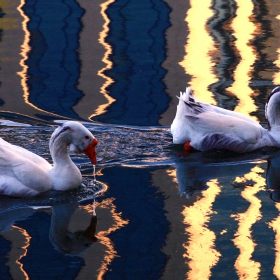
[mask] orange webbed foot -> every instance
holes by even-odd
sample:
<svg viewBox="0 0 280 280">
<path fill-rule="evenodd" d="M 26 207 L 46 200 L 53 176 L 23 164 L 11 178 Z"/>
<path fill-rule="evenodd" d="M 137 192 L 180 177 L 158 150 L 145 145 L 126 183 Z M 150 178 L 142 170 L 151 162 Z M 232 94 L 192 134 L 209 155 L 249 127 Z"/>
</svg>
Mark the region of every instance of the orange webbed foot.
<svg viewBox="0 0 280 280">
<path fill-rule="evenodd" d="M 192 148 L 190 144 L 190 141 L 189 141 L 185 143 L 184 146 L 184 151 L 187 151 L 185 152 L 190 153 L 192 150 Z"/>
</svg>

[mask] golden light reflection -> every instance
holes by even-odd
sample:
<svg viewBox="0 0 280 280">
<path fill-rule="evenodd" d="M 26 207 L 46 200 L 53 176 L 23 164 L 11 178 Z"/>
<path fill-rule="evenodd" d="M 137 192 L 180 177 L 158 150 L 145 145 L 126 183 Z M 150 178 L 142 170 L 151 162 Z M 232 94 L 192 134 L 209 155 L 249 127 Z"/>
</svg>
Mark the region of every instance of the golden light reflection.
<svg viewBox="0 0 280 280">
<path fill-rule="evenodd" d="M 255 244 L 252 238 L 251 228 L 261 217 L 261 200 L 256 197 L 257 193 L 262 190 L 265 183 L 265 178 L 258 174 L 265 172 L 259 167 L 257 166 L 252 169 L 250 173 L 244 175 L 245 180 L 254 181 L 254 186 L 248 186 L 241 192 L 241 196 L 250 203 L 250 204 L 246 212 L 237 214 L 232 216 L 238 221 L 238 228 L 233 241 L 235 245 L 240 251 L 240 253 L 235 263 L 235 267 L 240 278 L 238 279 L 258 279 L 261 267 L 261 264 L 251 259 L 254 251 Z M 235 181 L 242 181 L 243 179 L 238 177 Z"/>
<path fill-rule="evenodd" d="M 176 169 L 169 169 L 171 170 L 167 170 L 167 172 L 168 176 L 172 178 L 172 182 L 177 183 L 178 183 L 177 180 L 176 173 Z"/>
<path fill-rule="evenodd" d="M 13 18 L 10 18 L 5 16 L 0 18 L 0 29 L 6 30 L 8 29 L 12 29 L 17 27 L 17 19 Z M 10 3 L 10 1 L 1 1 L 1 8 L 4 9 L 5 14 L 8 8 L 12 10 L 13 10 L 14 3 Z M 6 60 L 4 59 L 8 59 L 4 57 L 1 57 L 1 61 Z M 11 12 L 12 11 L 8 11 L 9 15 Z"/>
<path fill-rule="evenodd" d="M 98 34 L 100 35 L 99 39 L 99 43 L 103 45 L 106 51 L 103 58 L 102 57 L 102 62 L 104 62 L 106 66 L 100 70 L 98 71 L 98 75 L 106 80 L 105 81 L 105 82 L 100 89 L 100 91 L 104 96 L 107 100 L 107 103 L 105 104 L 100 105 L 95 111 L 89 118 L 90 120 L 95 116 L 100 115 L 106 112 L 106 109 L 116 100 L 108 94 L 106 88 L 114 82 L 111 78 L 105 75 L 104 72 L 112 68 L 113 65 L 109 58 L 110 54 L 112 54 L 112 49 L 110 45 L 106 42 L 106 38 L 108 34 L 109 28 L 110 19 L 108 17 L 106 13 L 106 9 L 107 10 L 109 5 L 116 1 L 114 0 L 109 0 L 99 5 L 101 6 L 101 14 L 105 22 L 103 25 L 103 30 Z"/>
<path fill-rule="evenodd" d="M 207 224 L 210 220 L 211 216 L 216 213 L 212 210 L 212 206 L 217 196 L 221 191 L 219 186 L 217 180 L 213 180 L 207 183 L 209 189 L 202 191 L 202 198 L 194 203 L 194 205 L 185 208 L 182 213 L 184 217 L 184 222 L 187 226 L 186 231 L 189 236 L 189 241 L 184 244 L 186 251 L 184 257 L 189 259 L 187 262 L 190 269 L 187 275 L 187 279 L 209 279 L 211 275 L 211 270 L 217 263 L 221 255 L 214 247 L 216 236 L 214 232 L 209 229 Z"/>
<path fill-rule="evenodd" d="M 273 78 L 273 82 L 275 85 L 279 85 L 280 83 L 280 73 L 279 71 L 275 73 L 274 72 Z M 278 56 L 276 61 L 274 61 L 274 63 L 279 69 L 280 67 L 280 48 L 278 48 L 277 51 Z M 279 15 L 275 17 L 277 18 L 276 19 L 280 21 L 280 15 Z"/>
<path fill-rule="evenodd" d="M 100 202 L 95 202 L 95 207 L 98 209 L 102 208 L 104 209 L 108 209 L 111 213 L 112 219 L 113 217 L 113 223 L 109 229 L 101 231 L 98 231 L 97 235 L 96 235 L 99 240 L 99 242 L 105 246 L 106 248 L 106 255 L 105 255 L 98 273 L 97 279 L 103 279 L 103 277 L 108 269 L 108 267 L 113 260 L 113 259 L 117 257 L 117 253 L 114 247 L 113 243 L 109 237 L 107 237 L 110 233 L 114 232 L 128 224 L 130 222 L 127 220 L 123 220 L 121 216 L 122 213 L 117 213 L 116 208 L 117 207 L 113 204 L 114 198 L 110 198 L 103 200 Z M 89 206 L 83 207 L 90 213 L 92 213 L 92 207 L 88 205 Z"/>
<path fill-rule="evenodd" d="M 278 210 L 279 211 L 279 215 L 274 220 L 269 223 L 269 226 L 274 230 L 275 234 L 275 262 L 273 270 L 273 272 L 277 279 L 280 279 L 280 204 L 278 203 L 274 205 Z"/>
<path fill-rule="evenodd" d="M 187 39 L 187 43 L 185 47 L 186 54 L 183 61 L 179 64 L 184 68 L 186 73 L 192 76 L 192 78 L 189 84 L 194 92 L 196 97 L 212 104 L 216 104 L 212 93 L 207 89 L 210 85 L 218 81 L 217 77 L 214 74 L 212 69 L 214 64 L 211 60 L 212 54 L 216 51 L 213 40 L 206 28 L 207 20 L 212 17 L 214 13 L 210 8 L 212 5 L 212 0 L 191 0 L 190 2 L 191 6 L 187 13 L 186 21 L 189 29 L 189 34 Z"/>
<path fill-rule="evenodd" d="M 252 39 L 254 38 L 254 34 L 257 34 L 261 32 L 259 25 L 258 25 L 252 21 L 255 19 L 254 12 L 254 5 L 252 1 L 236 0 L 237 6 L 236 16 L 233 20 L 231 26 L 234 31 L 233 35 L 234 35 L 236 39 L 235 44 L 237 51 L 240 56 L 240 61 L 235 70 L 234 75 L 234 82 L 228 90 L 234 94 L 239 99 L 239 103 L 235 110 L 236 111 L 244 114 L 250 116 L 250 113 L 256 111 L 257 107 L 254 103 L 253 92 L 249 85 L 252 76 L 253 66 L 254 63 L 257 59 L 257 53 L 254 47 L 251 43 Z"/>
<path fill-rule="evenodd" d="M 26 240 L 24 247 L 23 245 L 22 248 L 23 252 L 16 262 L 19 265 L 20 269 L 23 273 L 25 277 L 25 279 L 29 279 L 29 277 L 25 271 L 23 267 L 23 265 L 20 261 L 27 253 L 27 249 L 30 245 L 31 236 L 29 235 L 25 229 L 15 226 L 12 227 L 18 229 L 25 238 Z"/>
<path fill-rule="evenodd" d="M 24 269 L 22 262 L 21 264 L 21 259 L 27 254 L 27 250 L 30 245 L 31 236 L 30 236 L 26 230 L 20 227 L 16 226 L 12 226 L 11 230 L 0 234 L 6 239 L 10 241 L 11 241 L 11 249 L 9 253 L 8 260 L 6 264 L 9 268 L 11 275 L 13 279 L 26 279 L 26 280 L 30 279 L 28 275 Z"/>
<path fill-rule="evenodd" d="M 28 54 L 31 49 L 29 45 L 30 37 L 30 33 L 28 29 L 27 28 L 27 24 L 29 20 L 29 19 L 25 14 L 22 8 L 24 6 L 25 2 L 24 0 L 21 0 L 20 4 L 17 9 L 20 13 L 23 18 L 22 27 L 23 30 L 25 35 L 24 36 L 24 41 L 22 45 L 21 46 L 21 53 L 22 59 L 20 62 L 21 67 L 23 68 L 21 72 L 17 72 L 21 77 L 22 78 L 21 83 L 24 93 L 24 99 L 26 103 L 30 102 L 28 101 L 29 93 L 27 83 L 27 73 L 28 67 L 25 63 L 25 62 L 28 58 Z"/>
<path fill-rule="evenodd" d="M 29 94 L 30 96 L 29 89 L 27 84 L 28 78 L 28 67 L 26 64 L 27 58 L 28 60 L 28 55 L 31 50 L 29 43 L 30 41 L 30 33 L 27 27 L 29 20 L 28 16 L 24 13 L 23 9 L 22 9 L 25 4 L 26 0 L 20 0 L 20 4 L 17 8 L 20 14 L 23 18 L 22 24 L 22 28 L 24 32 L 24 40 L 21 46 L 21 51 L 20 56 L 21 54 L 22 58 L 19 63 L 22 68 L 22 71 L 16 73 L 21 77 L 21 85 L 23 90 L 23 94 L 24 102 L 35 109 L 48 114 L 49 115 L 57 116 L 61 117 L 59 115 L 46 111 L 36 106 L 30 102 L 29 101 Z"/>
</svg>

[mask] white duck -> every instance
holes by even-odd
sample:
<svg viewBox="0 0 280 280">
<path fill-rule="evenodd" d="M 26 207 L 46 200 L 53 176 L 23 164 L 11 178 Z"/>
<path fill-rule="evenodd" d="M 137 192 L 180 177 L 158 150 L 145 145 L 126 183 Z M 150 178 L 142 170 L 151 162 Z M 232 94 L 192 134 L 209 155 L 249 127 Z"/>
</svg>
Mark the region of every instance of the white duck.
<svg viewBox="0 0 280 280">
<path fill-rule="evenodd" d="M 275 87 L 269 96 L 265 108 L 265 114 L 268 121 L 268 129 L 263 128 L 259 123 L 248 117 L 239 113 L 231 111 L 211 105 L 195 99 L 189 87 L 185 92 L 180 94 L 176 115 L 171 126 L 171 132 L 173 136 L 173 144 L 185 144 L 185 149 L 190 152 L 191 146 L 197 150 L 204 151 L 214 149 L 224 149 L 240 153 L 252 151 L 264 147 L 268 146 L 280 148 L 280 87 Z"/>
<path fill-rule="evenodd" d="M 53 165 L 49 164 L 45 159 L 23 148 L 11 144 L 0 138 L 0 194 L 3 195 L 17 196 L 21 197 L 26 196 L 31 196 L 49 190 L 67 190 L 77 188 L 81 183 L 82 177 L 78 168 L 71 159 L 68 152 L 68 146 L 70 150 L 79 153 L 84 152 L 89 158 L 93 164 L 96 164 L 96 156 L 95 147 L 98 141 L 87 128 L 78 122 L 68 121 L 54 131 L 51 137 L 49 145 L 50 151 L 53 161 Z"/>
</svg>

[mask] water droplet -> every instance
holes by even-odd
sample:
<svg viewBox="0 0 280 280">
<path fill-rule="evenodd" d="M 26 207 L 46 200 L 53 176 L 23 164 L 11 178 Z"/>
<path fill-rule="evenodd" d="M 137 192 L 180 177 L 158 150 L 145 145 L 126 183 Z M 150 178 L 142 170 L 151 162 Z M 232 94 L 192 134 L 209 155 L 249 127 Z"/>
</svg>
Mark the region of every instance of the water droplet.
<svg viewBox="0 0 280 280">
<path fill-rule="evenodd" d="M 95 185 L 96 182 L 96 165 L 93 165 L 93 174 L 94 180 L 93 181 Z"/>
<path fill-rule="evenodd" d="M 96 202 L 94 198 L 92 205 L 93 209 L 93 216 L 96 216 L 96 210 L 95 212 L 96 206 Z"/>
</svg>

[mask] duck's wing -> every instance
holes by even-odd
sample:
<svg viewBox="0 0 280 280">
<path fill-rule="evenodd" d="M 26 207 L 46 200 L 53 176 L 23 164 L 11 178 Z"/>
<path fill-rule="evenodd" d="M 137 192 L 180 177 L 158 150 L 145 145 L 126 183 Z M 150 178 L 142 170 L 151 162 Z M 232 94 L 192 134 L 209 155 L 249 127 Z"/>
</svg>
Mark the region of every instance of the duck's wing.
<svg viewBox="0 0 280 280">
<path fill-rule="evenodd" d="M 27 159 L 35 164 L 40 166 L 42 168 L 46 169 L 50 169 L 51 167 L 51 165 L 43 158 L 19 146 L 14 145 L 8 142 L 1 138 L 0 139 L 0 167 L 1 165 L 1 158 L 1 153 L 10 152 L 16 155 Z M 2 161 L 2 164 L 5 164 L 5 159 L 3 163 Z"/>
<path fill-rule="evenodd" d="M 204 111 L 212 111 L 222 115 L 232 116 L 246 121 L 251 122 L 255 124 L 259 124 L 257 122 L 248 116 L 245 115 L 240 113 L 215 106 L 216 105 L 209 104 L 198 99 L 194 97 L 194 96 L 190 88 L 188 87 L 187 87 L 185 92 L 184 93 L 180 93 L 180 95 L 179 99 L 181 99 L 185 102 L 191 104 L 196 104 L 203 108 Z"/>
<path fill-rule="evenodd" d="M 260 147 L 255 147 L 256 143 L 254 144 L 243 141 L 242 139 L 237 137 L 230 134 L 217 133 L 213 133 L 208 135 L 207 135 L 203 138 L 202 138 L 200 142 L 195 144 L 196 148 L 202 151 L 205 151 L 214 149 L 223 150 L 227 150 L 239 153 L 242 153 L 252 151 Z"/>
<path fill-rule="evenodd" d="M 3 140 L 4 141 L 0 141 L 0 194 L 16 196 L 28 196 L 37 194 L 39 192 L 45 191 L 51 188 L 51 184 L 49 176 L 49 173 L 51 169 L 51 165 L 44 160 L 38 156 L 22 148 L 13 145 Z"/>
<path fill-rule="evenodd" d="M 239 113 L 231 111 L 200 101 L 194 97 L 190 88 L 187 88 L 185 92 L 180 92 L 176 115 L 171 126 L 171 132 L 173 136 L 173 143 L 178 144 L 183 144 L 190 140 L 193 147 L 199 150 L 203 150 L 213 148 L 217 134 L 221 134 L 219 137 L 219 143 L 225 145 L 224 150 L 233 145 L 235 150 L 237 146 L 240 146 L 240 150 L 244 150 L 243 145 L 247 147 L 247 143 L 251 144 L 249 146 L 261 144 L 263 128 L 255 121 L 249 117 Z M 207 136 L 204 141 L 202 146 L 202 139 Z"/>
<path fill-rule="evenodd" d="M 190 133 L 191 137 L 191 145 L 196 149 L 203 151 L 214 149 L 225 149 L 237 152 L 243 152 L 250 151 L 265 145 L 265 140 L 263 136 L 265 131 L 259 124 L 242 119 L 233 116 L 221 114 L 213 111 L 205 109 L 205 107 L 198 104 L 190 104 L 193 110 L 190 114 L 186 114 L 187 121 L 192 129 Z"/>
</svg>

